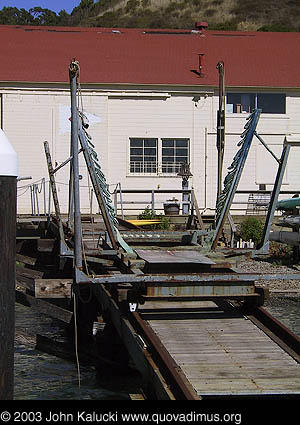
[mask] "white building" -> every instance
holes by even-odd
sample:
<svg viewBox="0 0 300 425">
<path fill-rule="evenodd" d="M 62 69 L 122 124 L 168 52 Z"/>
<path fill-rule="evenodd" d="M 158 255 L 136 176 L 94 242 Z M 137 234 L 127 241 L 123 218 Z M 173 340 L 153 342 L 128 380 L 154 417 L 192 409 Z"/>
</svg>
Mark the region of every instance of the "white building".
<svg viewBox="0 0 300 425">
<path fill-rule="evenodd" d="M 237 149 L 237 145 L 249 112 L 257 106 L 262 112 L 257 131 L 279 157 L 285 135 L 300 133 L 300 33 L 277 33 L 206 31 L 200 27 L 194 31 L 125 29 L 0 26 L 0 77 L 1 125 L 19 156 L 19 177 L 32 176 L 31 181 L 19 181 L 18 198 L 18 213 L 31 213 L 31 194 L 28 185 L 48 178 L 43 142 L 49 141 L 53 162 L 59 164 L 69 157 L 70 143 L 70 97 L 68 81 L 68 66 L 73 56 L 80 62 L 81 70 L 80 80 L 83 109 L 90 119 L 90 132 L 111 192 L 119 181 L 124 189 L 181 189 L 181 178 L 176 175 L 182 161 L 190 162 L 191 170 L 190 186 L 194 187 L 200 209 L 211 213 L 215 206 L 217 173 L 216 122 L 218 103 L 218 73 L 216 66 L 219 61 L 224 61 L 227 99 L 224 175 Z M 272 189 L 277 168 L 276 162 L 258 140 L 254 138 L 239 187 L 244 190 L 256 190 L 266 184 L 266 189 Z M 300 149 L 292 148 L 282 189 L 296 191 L 300 189 Z M 56 174 L 61 210 L 67 211 L 69 170 L 67 166 Z M 83 212 L 90 212 L 89 182 L 85 168 L 82 162 L 81 203 Z M 151 203 L 151 195 L 145 194 L 124 198 L 145 200 L 145 204 L 140 204 L 140 209 Z M 157 207 L 162 208 L 158 200 L 165 201 L 174 195 L 162 194 L 156 197 Z M 39 194 L 40 209 L 43 210 L 43 195 Z M 46 206 L 48 202 L 48 182 L 46 188 Z M 129 212 L 133 205 L 125 204 Z"/>
</svg>

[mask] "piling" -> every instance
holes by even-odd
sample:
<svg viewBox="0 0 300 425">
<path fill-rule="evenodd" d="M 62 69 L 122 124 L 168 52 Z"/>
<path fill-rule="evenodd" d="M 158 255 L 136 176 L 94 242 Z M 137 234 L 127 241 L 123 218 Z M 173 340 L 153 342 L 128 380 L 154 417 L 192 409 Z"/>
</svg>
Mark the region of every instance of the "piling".
<svg viewBox="0 0 300 425">
<path fill-rule="evenodd" d="M 16 235 L 16 192 L 17 170 L 17 156 L 6 136 L 4 132 L 0 128 L 0 338 L 1 342 L 0 349 L 0 400 L 9 400 L 13 399 L 14 378 L 14 340 L 15 318 L 15 295 Z"/>
</svg>

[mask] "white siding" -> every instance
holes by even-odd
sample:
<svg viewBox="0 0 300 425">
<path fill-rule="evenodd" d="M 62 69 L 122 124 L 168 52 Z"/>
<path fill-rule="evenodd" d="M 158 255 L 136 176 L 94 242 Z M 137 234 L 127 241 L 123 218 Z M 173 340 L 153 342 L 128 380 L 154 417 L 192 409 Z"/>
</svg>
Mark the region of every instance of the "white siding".
<svg viewBox="0 0 300 425">
<path fill-rule="evenodd" d="M 123 91 L 119 96 L 110 92 L 84 92 L 83 99 L 84 110 L 91 115 L 91 124 L 88 130 L 92 137 L 111 192 L 119 181 L 124 189 L 181 189 L 181 177 L 167 175 L 135 176 L 129 173 L 129 137 L 152 138 L 186 138 L 190 140 L 190 156 L 192 176 L 189 181 L 190 187 L 194 187 L 200 209 L 215 209 L 217 168 L 216 131 L 216 112 L 218 105 L 218 95 L 203 95 L 196 103 L 192 93 L 183 94 L 168 92 L 167 88 L 162 88 L 162 95 L 148 96 L 130 94 Z M 49 181 L 44 152 L 43 143 L 46 139 L 50 146 L 53 162 L 59 164 L 69 157 L 70 143 L 70 123 L 68 119 L 70 100 L 68 91 L 26 90 L 2 90 L 3 104 L 3 127 L 19 156 L 19 176 L 32 176 L 32 182 L 38 182 L 44 177 Z M 300 95 L 297 91 L 287 93 L 286 115 L 262 114 L 257 129 L 264 141 L 280 155 L 285 134 L 300 133 Z M 277 163 L 264 152 L 260 142 L 254 138 L 240 183 L 239 189 L 256 190 L 266 176 L 267 189 L 271 189 Z M 227 174 L 227 170 L 237 150 L 237 144 L 246 121 L 247 114 L 226 114 L 226 138 L 223 177 Z M 300 189 L 300 170 L 298 166 L 300 158 L 300 148 L 292 148 L 283 189 L 288 190 Z M 57 173 L 57 180 L 62 212 L 67 212 L 68 195 L 69 165 Z M 88 213 L 90 204 L 88 188 L 90 185 L 84 163 L 81 158 L 80 168 L 83 178 L 80 182 L 82 211 Z M 18 208 L 18 213 L 31 213 L 30 190 L 25 188 L 29 181 L 19 183 Z M 130 196 L 131 200 L 142 199 L 146 203 L 140 206 L 141 211 L 151 200 L 151 195 Z M 170 194 L 162 194 L 155 199 L 161 203 L 174 196 Z M 97 210 L 94 199 L 94 211 Z"/>
<path fill-rule="evenodd" d="M 114 183 L 121 182 L 123 189 L 158 189 L 181 189 L 181 178 L 176 176 L 135 176 L 129 174 L 129 137 L 156 138 L 160 141 L 163 138 L 188 138 L 190 142 L 191 171 L 193 176 L 190 180 L 190 187 L 193 185 L 197 191 L 198 200 L 202 207 L 204 196 L 204 148 L 205 127 L 210 119 L 211 99 L 202 97 L 196 108 L 193 96 L 174 96 L 163 100 L 159 98 L 149 99 L 134 98 L 130 99 L 119 99 L 115 98 L 109 99 L 109 159 L 110 167 L 109 180 Z M 158 199 L 165 201 L 173 196 L 163 193 Z"/>
</svg>

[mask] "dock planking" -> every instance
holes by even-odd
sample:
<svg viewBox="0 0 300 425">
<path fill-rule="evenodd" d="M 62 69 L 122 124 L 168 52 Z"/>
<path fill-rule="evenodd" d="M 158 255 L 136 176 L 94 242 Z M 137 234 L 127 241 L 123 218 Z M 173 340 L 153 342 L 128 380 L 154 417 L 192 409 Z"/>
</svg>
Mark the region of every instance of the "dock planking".
<svg viewBox="0 0 300 425">
<path fill-rule="evenodd" d="M 207 315 L 200 319 L 152 319 L 148 322 L 195 389 L 200 396 L 256 395 L 295 394 L 300 394 L 300 371 L 299 364 L 287 353 L 273 341 L 260 329 L 253 324 L 246 316 L 240 315 L 228 317 L 225 312 L 211 318 Z M 198 308 L 201 310 L 201 303 Z M 146 307 L 150 309 L 150 304 Z"/>
<path fill-rule="evenodd" d="M 61 298 L 71 298 L 71 286 L 74 280 L 71 279 L 34 279 L 35 293 L 35 298 L 54 298 L 56 299 Z"/>
</svg>

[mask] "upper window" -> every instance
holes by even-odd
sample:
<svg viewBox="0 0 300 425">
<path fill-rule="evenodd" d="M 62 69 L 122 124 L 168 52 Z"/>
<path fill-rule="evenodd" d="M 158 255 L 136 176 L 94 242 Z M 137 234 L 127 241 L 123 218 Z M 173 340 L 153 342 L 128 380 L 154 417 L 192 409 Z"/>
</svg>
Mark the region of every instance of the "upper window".
<svg viewBox="0 0 300 425">
<path fill-rule="evenodd" d="M 162 173 L 178 173 L 180 169 L 182 163 L 189 163 L 189 139 L 162 139 Z"/>
<path fill-rule="evenodd" d="M 257 108 L 262 110 L 262 113 L 285 114 L 286 110 L 286 95 L 281 93 L 228 93 L 226 97 L 226 111 L 230 113 L 249 113 Z"/>
<path fill-rule="evenodd" d="M 157 139 L 153 138 L 130 138 L 130 173 L 157 173 Z"/>
<path fill-rule="evenodd" d="M 285 94 L 280 94 L 262 93 L 258 93 L 257 96 L 257 108 L 262 110 L 263 113 L 286 114 L 286 98 Z"/>
</svg>

